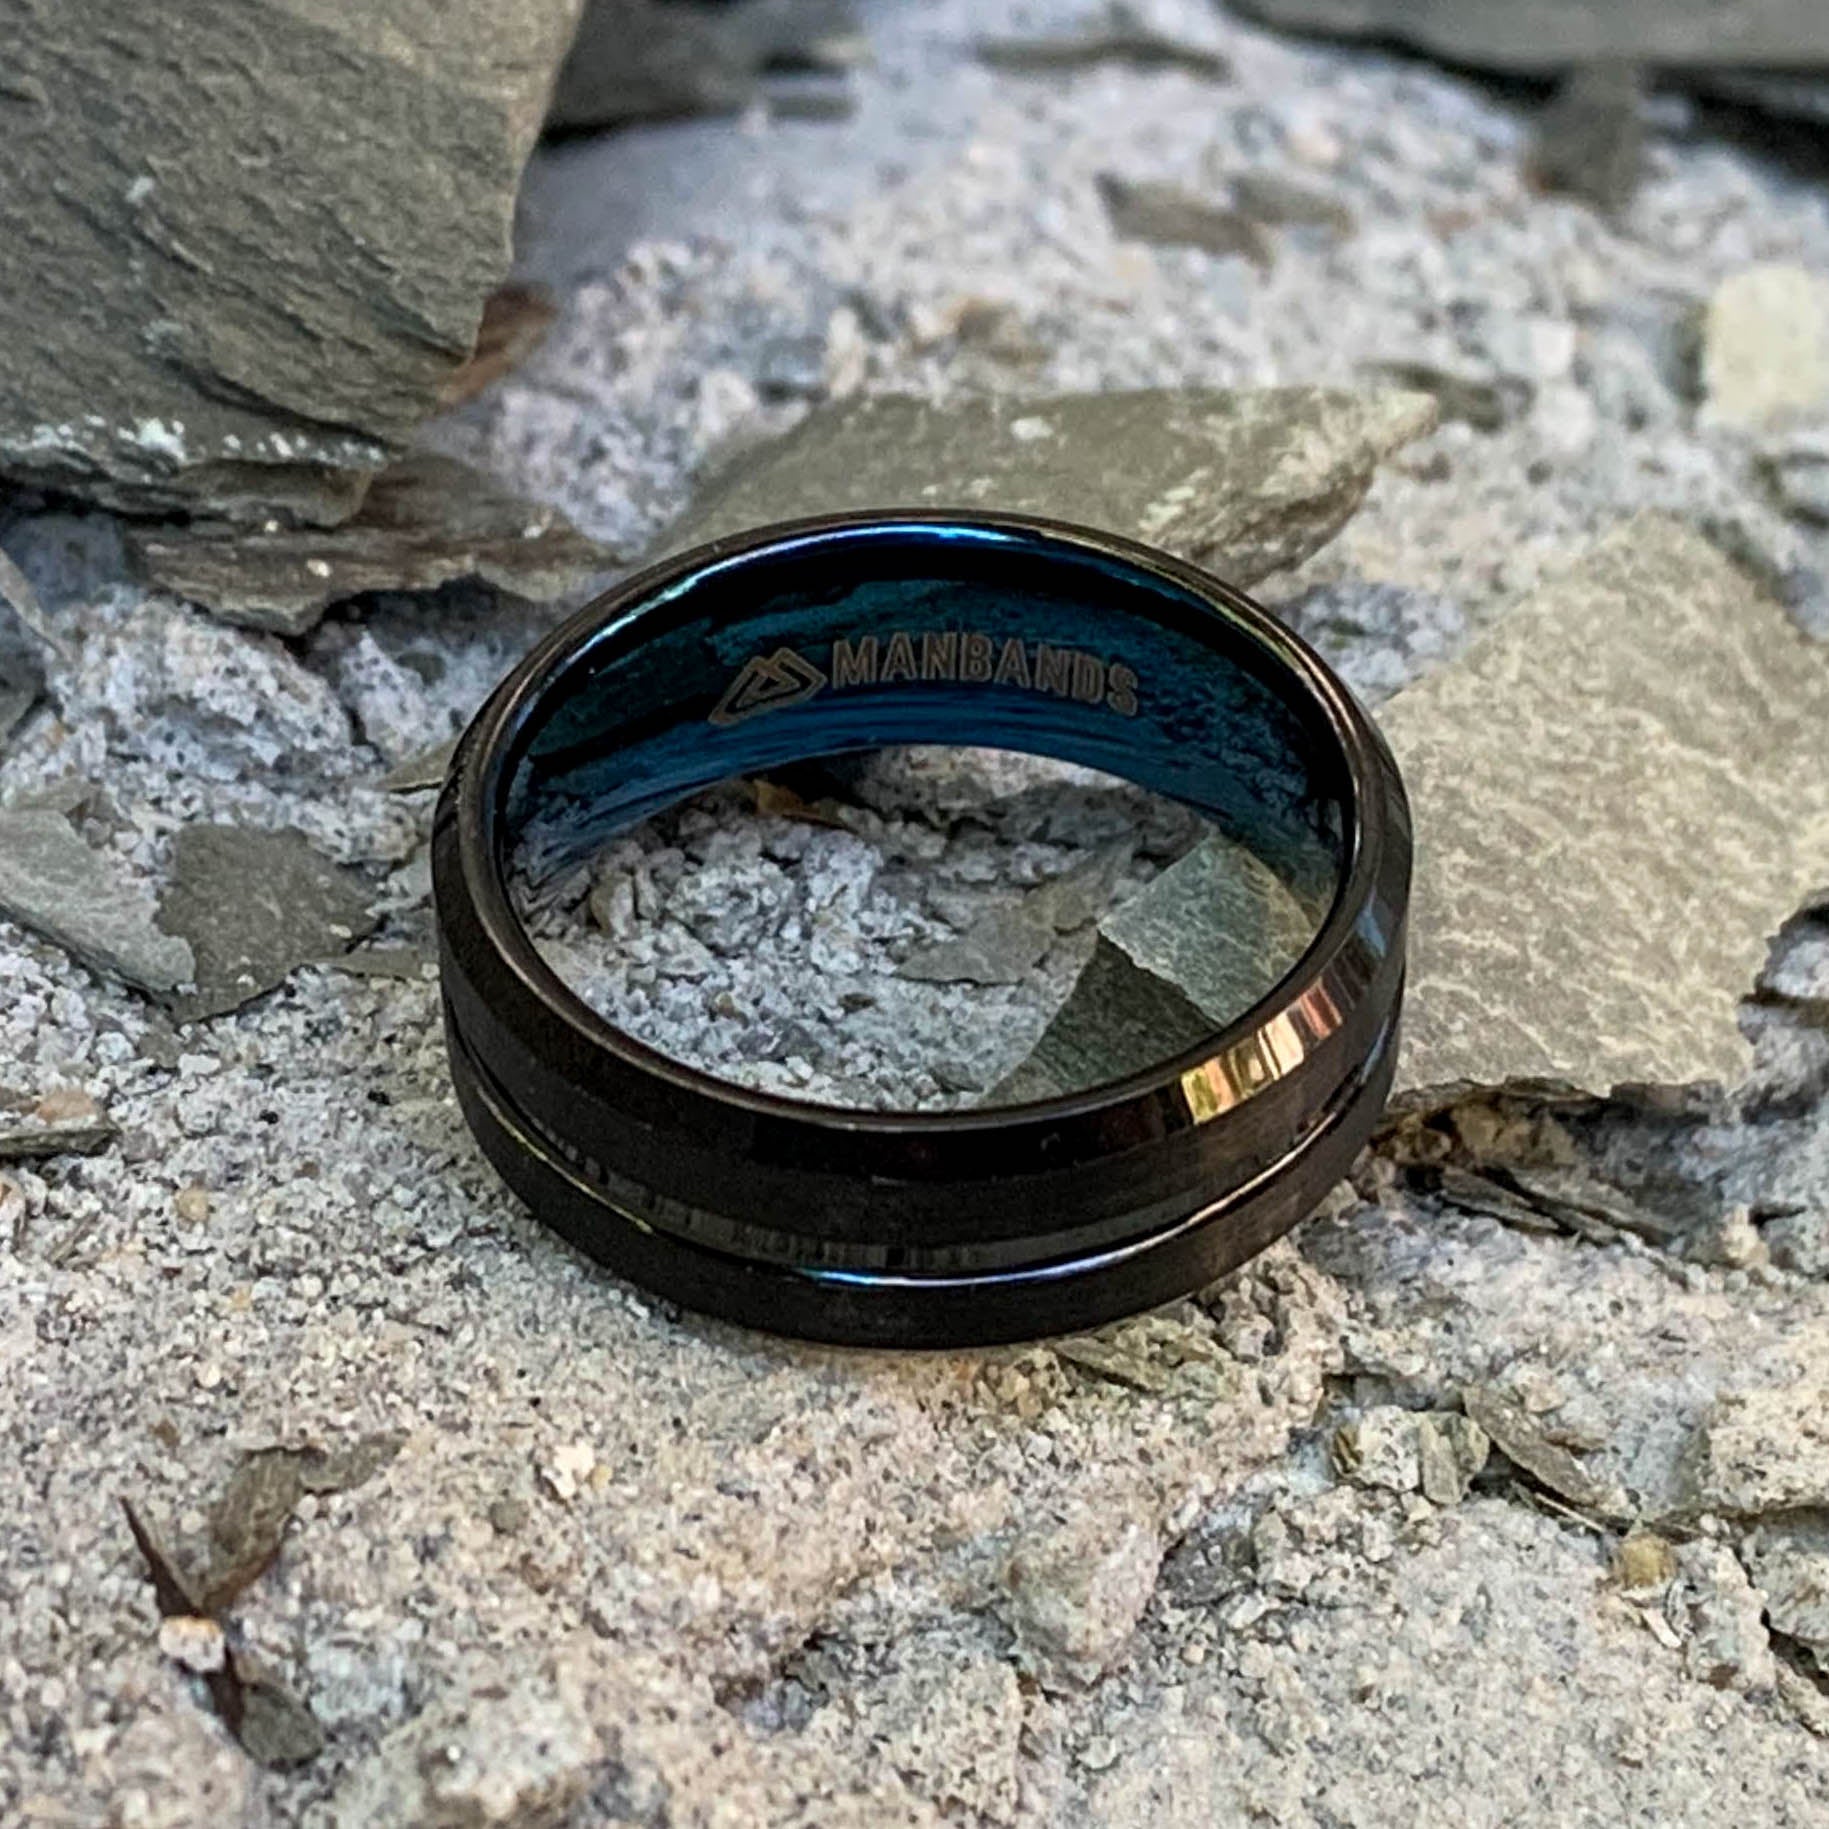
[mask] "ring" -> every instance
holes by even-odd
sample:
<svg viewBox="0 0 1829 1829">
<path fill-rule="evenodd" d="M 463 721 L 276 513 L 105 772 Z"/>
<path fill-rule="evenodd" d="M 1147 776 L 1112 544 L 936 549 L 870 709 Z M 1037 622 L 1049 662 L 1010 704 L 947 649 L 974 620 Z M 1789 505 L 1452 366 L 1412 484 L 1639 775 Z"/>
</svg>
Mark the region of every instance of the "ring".
<svg viewBox="0 0 1829 1829">
<path fill-rule="evenodd" d="M 1408 808 L 1394 760 L 1352 694 L 1302 641 L 1235 589 L 1161 552 L 1100 532 L 1011 515 L 884 512 L 796 521 L 722 540 L 660 563 L 600 597 L 532 650 L 491 695 L 460 741 L 437 806 L 431 851 L 448 1051 L 460 1107 L 487 1157 L 538 1218 L 615 1271 L 685 1307 L 779 1333 L 848 1344 L 935 1347 L 1030 1339 L 1081 1329 L 1189 1294 L 1236 1267 L 1307 1215 L 1346 1170 L 1380 1116 L 1395 1066 L 1411 856 Z M 1196 807 L 1314 909 L 1314 937 L 1276 984 L 1246 1011 L 1138 1072 L 1033 1102 L 930 1113 L 836 1108 L 742 1088 L 668 1058 L 607 1021 L 564 985 L 535 948 L 512 905 L 510 869 L 541 879 L 587 860 L 613 835 L 717 782 L 810 758 L 922 742 L 994 746 L 1096 767 Z"/>
</svg>

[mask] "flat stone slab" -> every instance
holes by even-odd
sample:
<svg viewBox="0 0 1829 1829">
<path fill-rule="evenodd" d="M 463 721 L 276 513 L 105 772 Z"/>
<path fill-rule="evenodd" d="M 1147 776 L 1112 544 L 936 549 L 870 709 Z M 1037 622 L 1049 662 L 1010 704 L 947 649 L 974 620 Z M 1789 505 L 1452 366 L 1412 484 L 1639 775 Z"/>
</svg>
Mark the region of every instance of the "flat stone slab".
<svg viewBox="0 0 1829 1829">
<path fill-rule="evenodd" d="M 322 523 L 355 508 L 368 475 L 394 456 L 471 350 L 485 298 L 506 272 L 518 175 L 541 123 L 550 82 L 578 17 L 579 0 L 387 0 L 351 9 L 323 0 L 178 0 L 152 10 L 73 0 L 54 7 L 9 8 L 0 107 L 8 154 L 0 174 L 0 241 L 8 250 L 8 284 L 0 294 L 0 473 L 140 512 L 201 509 L 259 523 L 274 514 Z"/>
<path fill-rule="evenodd" d="M 1815 0 L 1464 0 L 1235 0 L 1236 10 L 1268 24 L 1329 35 L 1392 40 L 1468 65 L 1520 72 L 1547 71 L 1620 57 L 1647 65 L 1798 69 L 1829 64 L 1829 13 Z"/>
<path fill-rule="evenodd" d="M 938 405 L 909 396 L 877 396 L 818 409 L 784 438 L 743 459 L 718 479 L 662 543 L 668 551 L 795 515 L 889 506 L 992 509 L 1049 516 L 1145 539 L 1245 585 L 1299 563 L 1325 544 L 1360 506 L 1381 460 L 1434 427 L 1437 403 L 1419 392 L 1294 387 L 1235 392 L 1189 389 L 965 399 Z"/>
<path fill-rule="evenodd" d="M 422 452 L 378 475 L 355 516 L 338 527 L 256 530 L 204 522 L 129 530 L 129 550 L 146 581 L 206 607 L 232 622 L 293 637 L 309 631 L 332 604 L 377 591 L 422 591 L 473 577 L 523 600 L 542 602 L 560 598 L 614 562 L 613 552 L 579 532 L 556 509 L 524 499 L 464 463 Z"/>
<path fill-rule="evenodd" d="M 183 828 L 175 841 L 171 880 L 160 906 L 160 920 L 187 940 L 196 957 L 195 989 L 172 999 L 173 1017 L 182 1022 L 228 1013 L 281 984 L 297 967 L 339 956 L 376 926 L 365 885 L 357 875 L 321 855 L 300 833 L 223 825 L 194 825 Z"/>
<path fill-rule="evenodd" d="M 83 963 L 149 992 L 169 992 L 193 979 L 195 965 L 186 941 L 155 926 L 151 896 L 112 860 L 86 843 L 63 814 L 51 808 L 0 812 L 0 912 L 51 940 Z"/>
<path fill-rule="evenodd" d="M 1412 797 L 1418 852 L 1401 1082 L 1412 1085 L 1554 1076 L 1599 1091 L 1619 1082 L 1738 1081 L 1751 1059 L 1734 1017 L 1764 962 L 1767 940 L 1822 876 L 1829 851 L 1829 652 L 1811 642 L 1700 534 L 1663 516 L 1644 516 L 1608 537 L 1570 571 L 1519 605 L 1462 657 L 1398 695 L 1379 715 Z"/>
</svg>

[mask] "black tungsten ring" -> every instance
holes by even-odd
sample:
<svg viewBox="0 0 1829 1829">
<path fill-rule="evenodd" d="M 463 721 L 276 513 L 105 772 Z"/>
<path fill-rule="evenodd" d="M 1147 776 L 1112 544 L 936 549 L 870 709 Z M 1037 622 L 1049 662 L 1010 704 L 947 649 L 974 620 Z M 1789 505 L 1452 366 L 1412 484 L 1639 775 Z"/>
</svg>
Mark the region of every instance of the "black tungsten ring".
<svg viewBox="0 0 1829 1829">
<path fill-rule="evenodd" d="M 908 1346 L 983 1344 L 1077 1330 L 1184 1295 L 1240 1264 L 1307 1214 L 1342 1174 L 1377 1122 L 1394 1072 L 1411 859 L 1407 804 L 1394 761 L 1362 709 L 1314 652 L 1242 594 L 1183 562 L 1106 534 L 1014 516 L 883 512 L 795 522 L 728 539 L 668 560 L 615 587 L 543 642 L 496 689 L 461 741 L 435 815 L 433 865 L 449 1057 L 462 1110 L 488 1157 L 535 1214 L 593 1257 L 680 1305 L 777 1332 L 844 1343 Z M 544 964 L 510 905 L 509 862 L 531 856 L 543 872 L 589 856 L 609 835 L 717 781 L 817 756 L 909 743 L 972 743 L 1047 755 L 1098 767 L 1197 806 L 1314 898 L 1315 937 L 1269 995 L 1195 1047 L 1127 1078 L 1031 1104 L 930 1114 L 839 1109 L 742 1089 L 664 1057 L 593 1012 Z"/>
</svg>

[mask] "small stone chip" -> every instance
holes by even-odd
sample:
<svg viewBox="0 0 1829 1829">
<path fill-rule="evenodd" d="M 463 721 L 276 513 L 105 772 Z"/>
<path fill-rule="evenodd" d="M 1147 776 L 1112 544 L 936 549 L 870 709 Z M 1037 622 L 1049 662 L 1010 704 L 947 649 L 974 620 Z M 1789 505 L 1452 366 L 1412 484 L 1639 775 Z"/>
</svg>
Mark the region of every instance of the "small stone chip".
<svg viewBox="0 0 1829 1829">
<path fill-rule="evenodd" d="M 1133 180 L 1111 173 L 1101 173 L 1096 180 L 1113 232 L 1121 238 L 1167 246 L 1192 248 L 1218 256 L 1242 256 L 1264 270 L 1275 264 L 1275 245 L 1254 217 L 1180 185 L 1160 180 Z"/>
<path fill-rule="evenodd" d="M 1650 1531 L 1634 1531 L 1625 1536 L 1614 1553 L 1613 1571 L 1620 1588 L 1629 1593 L 1641 1593 L 1664 1587 L 1677 1572 L 1677 1558 L 1674 1546 L 1665 1538 Z"/>
<path fill-rule="evenodd" d="M 595 1449 L 587 1442 L 575 1441 L 556 1446 L 538 1469 L 541 1478 L 555 1497 L 566 1504 L 574 1499 L 597 1465 Z"/>
<path fill-rule="evenodd" d="M 1553 1442 L 1541 1422 L 1509 1397 L 1490 1386 L 1472 1385 L 1463 1388 L 1462 1399 L 1467 1414 L 1513 1464 L 1571 1507 L 1601 1519 L 1622 1519 L 1630 1516 L 1630 1502 L 1622 1488 L 1586 1469 L 1573 1453 Z"/>
<path fill-rule="evenodd" d="M 227 1643 L 221 1625 L 212 1618 L 176 1614 L 161 1621 L 158 1644 L 162 1653 L 195 1674 L 203 1675 L 223 1671 L 228 1661 Z"/>
<path fill-rule="evenodd" d="M 195 958 L 195 989 L 172 999 L 173 1014 L 182 1022 L 224 1014 L 281 985 L 294 969 L 344 952 L 375 928 L 370 896 L 360 876 L 322 856 L 299 832 L 227 825 L 189 825 L 180 830 L 174 847 L 172 879 L 161 905 L 161 919 L 170 930 L 183 936 Z"/>
</svg>

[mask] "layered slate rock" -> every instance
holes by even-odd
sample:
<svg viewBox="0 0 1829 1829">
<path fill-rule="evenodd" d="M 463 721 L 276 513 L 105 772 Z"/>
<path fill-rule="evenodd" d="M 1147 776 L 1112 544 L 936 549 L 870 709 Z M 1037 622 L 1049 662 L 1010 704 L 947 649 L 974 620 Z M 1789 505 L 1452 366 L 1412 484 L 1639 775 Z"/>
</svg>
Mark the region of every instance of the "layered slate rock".
<svg viewBox="0 0 1829 1829">
<path fill-rule="evenodd" d="M 8 282 L 0 291 L 0 473 L 134 510 L 202 509 L 239 520 L 339 521 L 357 505 L 366 476 L 392 458 L 472 348 L 484 300 L 506 271 L 517 182 L 577 17 L 579 0 L 382 0 L 354 9 L 334 0 L 176 0 L 153 9 L 71 0 L 50 8 L 4 0 L 0 17 L 7 66 L 0 87 L 0 244 L 7 248 Z"/>
<path fill-rule="evenodd" d="M 183 1022 L 225 1014 L 279 986 L 299 966 L 334 959 L 372 931 L 376 923 L 362 879 L 322 855 L 297 831 L 200 824 L 183 827 L 173 847 L 172 877 L 160 906 L 161 923 L 184 938 L 195 957 L 194 987 L 172 1000 L 173 1013 Z"/>
<path fill-rule="evenodd" d="M 129 534 L 129 549 L 146 580 L 245 626 L 296 637 L 316 625 L 329 605 L 369 592 L 427 590 L 457 580 L 478 579 L 514 597 L 537 602 L 557 599 L 614 562 L 611 551 L 577 531 L 555 509 L 528 501 L 467 466 L 439 455 L 418 453 L 377 476 L 356 515 L 337 528 L 285 528 L 250 531 L 225 523 L 202 522 L 138 529 Z"/>
<path fill-rule="evenodd" d="M 1461 658 L 1400 694 L 1379 716 L 1411 792 L 1418 846 L 1402 1078 L 1412 1085 L 1554 1076 L 1600 1091 L 1615 1083 L 1740 1079 L 1750 1058 L 1734 1014 L 1761 969 L 1769 937 L 1821 876 L 1829 845 L 1829 772 L 1822 761 L 1829 722 L 1829 657 L 1696 532 L 1662 516 L 1645 516 L 1613 534 L 1566 575 L 1540 588 Z"/>
<path fill-rule="evenodd" d="M 85 964 L 147 991 L 169 992 L 194 977 L 194 960 L 187 942 L 155 926 L 151 898 L 113 859 L 86 844 L 60 811 L 41 808 L 0 812 L 0 913 L 56 943 Z"/>
<path fill-rule="evenodd" d="M 1234 0 L 1235 10 L 1270 24 L 1309 32 L 1398 42 L 1458 63 L 1513 72 L 1545 72 L 1616 57 L 1660 66 L 1801 69 L 1829 64 L 1829 12 L 1816 0 Z"/>
<path fill-rule="evenodd" d="M 773 69 L 843 69 L 868 54 L 849 0 L 725 0 L 717 5 L 688 0 L 588 0 L 577 36 L 560 74 L 551 104 L 550 125 L 565 131 L 598 128 L 638 119 L 739 110 L 757 95 L 760 77 Z"/>
<path fill-rule="evenodd" d="M 818 409 L 784 438 L 750 455 L 724 474 L 662 544 L 670 550 L 796 515 L 888 506 L 1022 511 L 1149 540 L 1243 585 L 1303 561 L 1335 534 L 1365 498 L 1379 461 L 1434 427 L 1438 408 L 1429 396 L 1411 392 L 1291 387 L 1242 391 L 1154 389 L 1102 394 L 973 398 L 938 404 L 908 396 L 879 396 Z"/>
</svg>

